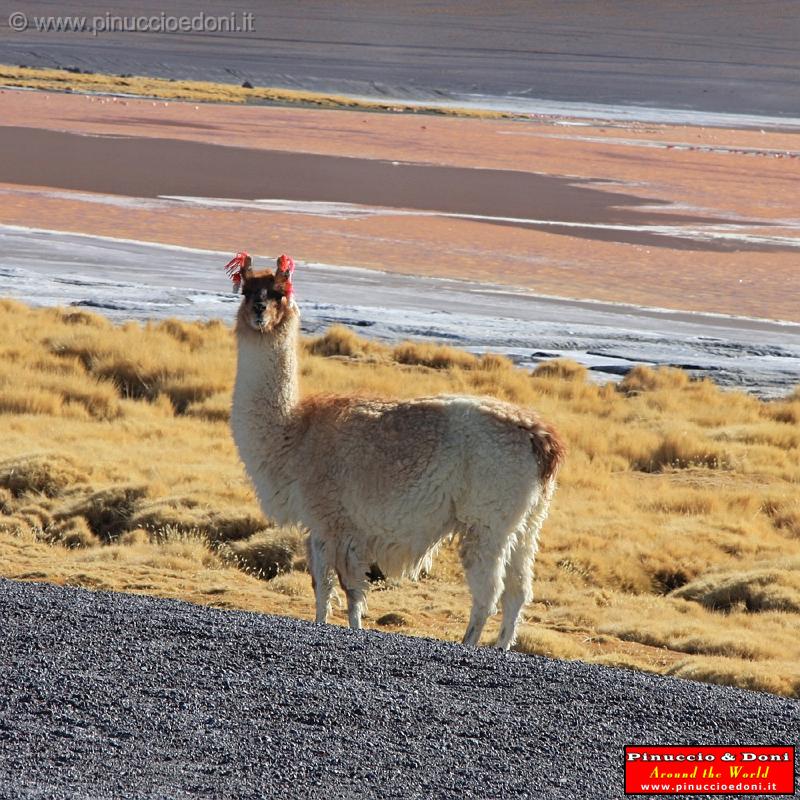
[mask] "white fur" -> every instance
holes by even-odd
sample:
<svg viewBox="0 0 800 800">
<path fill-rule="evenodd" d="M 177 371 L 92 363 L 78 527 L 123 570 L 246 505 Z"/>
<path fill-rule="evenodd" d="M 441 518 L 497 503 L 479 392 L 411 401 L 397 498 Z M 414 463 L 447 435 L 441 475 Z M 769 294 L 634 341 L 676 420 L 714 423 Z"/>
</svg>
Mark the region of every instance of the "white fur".
<svg viewBox="0 0 800 800">
<path fill-rule="evenodd" d="M 326 621 L 336 574 L 346 593 L 351 627 L 359 628 L 370 566 L 376 563 L 385 575 L 418 575 L 443 541 L 453 534 L 460 534 L 460 552 L 474 604 L 463 643 L 476 646 L 488 616 L 501 604 L 504 617 L 497 646 L 507 650 L 513 643 L 521 609 L 531 598 L 532 571 L 539 536 L 555 485 L 554 475 L 542 481 L 544 455 L 534 445 L 547 447 L 556 435 L 529 411 L 489 398 L 446 396 L 403 401 L 381 401 L 352 398 L 298 401 L 297 358 L 298 314 L 293 308 L 279 327 L 259 334 L 240 324 L 237 330 L 238 362 L 232 413 L 233 436 L 265 513 L 280 523 L 300 523 L 309 529 L 309 563 L 315 587 L 318 623 Z"/>
</svg>

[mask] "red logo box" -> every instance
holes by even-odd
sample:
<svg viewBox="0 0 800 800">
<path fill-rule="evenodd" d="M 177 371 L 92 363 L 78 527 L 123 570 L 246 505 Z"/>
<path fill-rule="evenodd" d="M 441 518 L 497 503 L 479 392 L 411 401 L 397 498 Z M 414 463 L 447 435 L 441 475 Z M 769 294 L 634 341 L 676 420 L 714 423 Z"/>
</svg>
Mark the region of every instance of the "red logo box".
<svg viewBox="0 0 800 800">
<path fill-rule="evenodd" d="M 632 745 L 625 747 L 625 794 L 665 795 L 720 794 L 733 795 L 793 795 L 795 791 L 795 746 L 658 746 Z"/>
</svg>

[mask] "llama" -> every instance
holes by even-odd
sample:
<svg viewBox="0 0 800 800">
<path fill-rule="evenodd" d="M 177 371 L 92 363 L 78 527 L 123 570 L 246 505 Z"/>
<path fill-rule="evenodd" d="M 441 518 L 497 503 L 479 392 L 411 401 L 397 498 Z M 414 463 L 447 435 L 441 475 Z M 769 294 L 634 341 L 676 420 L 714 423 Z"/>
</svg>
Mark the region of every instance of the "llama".
<svg viewBox="0 0 800 800">
<path fill-rule="evenodd" d="M 231 421 L 234 440 L 265 514 L 280 524 L 297 523 L 308 529 L 309 567 L 315 594 L 317 623 L 327 622 L 335 576 L 345 593 L 350 627 L 360 629 L 370 570 L 376 564 L 384 575 L 418 577 L 443 542 L 455 534 L 459 537 L 459 552 L 473 600 L 463 644 L 476 647 L 488 617 L 502 606 L 502 624 L 496 647 L 506 650 L 514 644 L 520 610 L 531 599 L 533 570 L 539 532 L 545 520 L 565 448 L 557 432 L 529 410 L 488 397 L 440 396 L 397 401 L 341 396 L 313 396 L 300 401 L 298 387 L 299 312 L 293 296 L 291 258 L 280 256 L 276 271 L 255 271 L 247 253 L 238 253 L 226 268 L 243 296 L 236 320 L 237 362 Z"/>
</svg>

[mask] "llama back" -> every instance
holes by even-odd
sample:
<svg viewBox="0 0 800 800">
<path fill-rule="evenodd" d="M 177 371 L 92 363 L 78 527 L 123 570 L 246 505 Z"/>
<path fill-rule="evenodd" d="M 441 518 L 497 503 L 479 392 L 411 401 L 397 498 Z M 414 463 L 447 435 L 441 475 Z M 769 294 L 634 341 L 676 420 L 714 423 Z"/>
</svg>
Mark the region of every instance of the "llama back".
<svg viewBox="0 0 800 800">
<path fill-rule="evenodd" d="M 310 490 L 329 483 L 336 484 L 342 501 L 348 506 L 366 503 L 372 498 L 385 509 L 395 495 L 405 506 L 396 512 L 408 514 L 410 501 L 434 515 L 436 498 L 450 502 L 454 493 L 472 490 L 489 480 L 510 480 L 515 469 L 519 480 L 530 482 L 531 490 L 554 479 L 567 451 L 558 433 L 530 410 L 490 398 L 445 395 L 405 401 L 385 401 L 353 397 L 315 396 L 301 402 L 296 417 L 295 436 L 305 444 L 297 450 L 316 454 L 314 459 L 308 458 Z M 470 477 L 465 474 L 471 463 L 478 472 Z"/>
<path fill-rule="evenodd" d="M 341 485 L 342 492 L 359 486 L 369 493 L 380 493 L 384 498 L 393 493 L 410 491 L 418 483 L 431 480 L 431 470 L 441 470 L 442 449 L 452 448 L 445 404 L 436 398 L 408 402 L 332 396 L 313 396 L 300 402 L 296 416 L 296 435 L 303 448 L 315 453 L 321 472 L 319 480 L 334 480 Z M 452 458 L 456 459 L 459 454 L 453 451 Z M 326 454 L 320 462 L 320 453 Z"/>
<path fill-rule="evenodd" d="M 296 419 L 297 455 L 304 463 L 302 483 L 311 507 L 324 526 L 341 530 L 358 529 L 366 549 L 387 574 L 396 573 L 389 563 L 402 564 L 413 572 L 410 562 L 418 562 L 452 524 L 452 494 L 462 456 L 462 447 L 448 419 L 444 403 L 438 399 L 404 402 L 391 402 L 360 398 L 313 397 L 301 402 Z"/>
</svg>

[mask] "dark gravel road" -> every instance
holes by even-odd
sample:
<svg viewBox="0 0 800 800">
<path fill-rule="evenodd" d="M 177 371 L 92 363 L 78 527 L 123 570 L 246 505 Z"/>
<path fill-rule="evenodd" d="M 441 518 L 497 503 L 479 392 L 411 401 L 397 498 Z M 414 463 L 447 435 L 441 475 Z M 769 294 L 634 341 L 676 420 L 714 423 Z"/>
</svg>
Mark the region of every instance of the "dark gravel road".
<svg viewBox="0 0 800 800">
<path fill-rule="evenodd" d="M 624 743 L 791 743 L 800 731 L 800 704 L 772 696 L 481 649 L 475 652 L 439 642 L 324 627 L 288 619 L 216 610 L 156 599 L 0 581 L 0 798 L 512 798 L 609 798 L 622 796 L 622 750 Z"/>
</svg>

